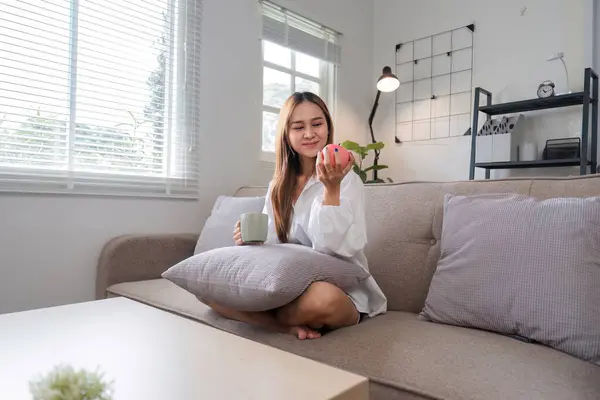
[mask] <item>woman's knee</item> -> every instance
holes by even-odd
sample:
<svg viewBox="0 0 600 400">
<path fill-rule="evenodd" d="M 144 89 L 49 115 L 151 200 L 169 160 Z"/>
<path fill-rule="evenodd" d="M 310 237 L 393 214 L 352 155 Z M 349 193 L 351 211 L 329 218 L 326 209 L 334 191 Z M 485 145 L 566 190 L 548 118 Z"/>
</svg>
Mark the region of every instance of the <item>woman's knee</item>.
<svg viewBox="0 0 600 400">
<path fill-rule="evenodd" d="M 209 307 L 214 311 L 225 318 L 234 319 L 234 317 L 237 313 L 236 311 L 220 305 L 213 302 L 207 301 L 206 302 L 202 301 L 203 303 Z"/>
<path fill-rule="evenodd" d="M 339 313 L 344 307 L 349 300 L 346 294 L 336 286 L 325 282 L 316 282 L 311 284 L 304 294 L 305 298 L 303 304 L 303 311 L 309 314 L 317 316 L 321 318 L 327 319 L 332 315 Z"/>
</svg>

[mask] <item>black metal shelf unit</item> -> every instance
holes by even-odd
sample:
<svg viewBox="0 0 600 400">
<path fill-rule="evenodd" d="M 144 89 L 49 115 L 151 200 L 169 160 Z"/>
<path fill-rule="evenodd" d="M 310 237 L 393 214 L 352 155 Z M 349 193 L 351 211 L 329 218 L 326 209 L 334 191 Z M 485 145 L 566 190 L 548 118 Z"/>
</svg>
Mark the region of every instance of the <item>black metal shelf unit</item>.
<svg viewBox="0 0 600 400">
<path fill-rule="evenodd" d="M 485 177 L 489 180 L 491 169 L 500 169 L 541 168 L 551 167 L 580 166 L 580 175 L 586 175 L 590 166 L 590 173 L 596 173 L 598 165 L 598 107 L 599 89 L 598 76 L 596 72 L 590 68 L 586 68 L 584 75 L 584 91 L 555 96 L 542 99 L 533 99 L 492 105 L 492 93 L 478 86 L 475 90 L 473 119 L 471 130 L 471 153 L 469 179 L 474 180 L 476 167 L 485 169 Z M 517 113 L 572 106 L 582 105 L 581 158 L 556 160 L 513 161 L 476 163 L 476 145 L 479 117 L 480 112 L 487 114 L 488 121 L 494 115 Z M 481 93 L 487 97 L 486 106 L 480 106 Z M 589 131 L 590 117 L 590 105 L 592 114 L 591 121 L 591 136 Z M 588 146 L 591 146 L 589 160 L 588 157 Z"/>
</svg>

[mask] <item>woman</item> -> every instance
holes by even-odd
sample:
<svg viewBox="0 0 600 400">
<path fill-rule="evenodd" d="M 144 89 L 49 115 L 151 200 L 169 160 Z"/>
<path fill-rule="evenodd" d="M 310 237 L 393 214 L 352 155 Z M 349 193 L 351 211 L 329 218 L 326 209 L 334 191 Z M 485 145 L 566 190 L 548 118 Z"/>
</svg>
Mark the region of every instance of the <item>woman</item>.
<svg viewBox="0 0 600 400">
<path fill-rule="evenodd" d="M 321 151 L 328 144 L 332 144 L 334 131 L 331 116 L 325 103 L 314 93 L 294 93 L 285 103 L 280 114 L 276 144 L 276 163 L 274 177 L 268 188 L 264 211 L 269 217 L 269 232 L 267 242 L 276 243 L 296 243 L 312 247 L 316 251 L 341 257 L 367 268 L 367 262 L 363 249 L 367 242 L 364 210 L 363 183 L 357 174 L 352 171 L 352 161 L 344 169 L 336 152 L 334 166 L 328 152 Z M 208 304 L 216 311 L 228 318 L 260 325 L 296 335 L 300 339 L 314 339 L 320 337 L 319 328 L 335 329 L 357 324 L 365 314 L 371 317 L 386 311 L 387 301 L 383 293 L 371 276 L 357 287 L 347 293 L 332 284 L 321 282 L 312 283 L 303 294 L 291 303 L 278 309 L 265 312 L 241 312 L 225 308 L 215 304 Z M 234 239 L 237 245 L 243 245 L 238 221 L 234 231 Z"/>
</svg>

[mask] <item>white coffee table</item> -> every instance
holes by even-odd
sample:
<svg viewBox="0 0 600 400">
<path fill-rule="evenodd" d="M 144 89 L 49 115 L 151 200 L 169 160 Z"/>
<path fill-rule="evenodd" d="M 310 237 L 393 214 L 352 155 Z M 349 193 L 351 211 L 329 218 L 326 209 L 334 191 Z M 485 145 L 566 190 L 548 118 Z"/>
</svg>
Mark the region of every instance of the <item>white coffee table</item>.
<svg viewBox="0 0 600 400">
<path fill-rule="evenodd" d="M 368 379 L 235 336 L 193 321 L 123 298 L 114 298 L 105 300 L 10 314 L 0 315 L 0 398 L 13 400 L 30 399 L 28 381 L 37 374 L 49 372 L 58 363 L 67 363 L 76 368 L 88 368 L 92 370 L 100 366 L 108 378 L 114 380 L 115 399 L 138 400 L 199 399 L 316 400 L 325 399 L 348 400 L 368 400 Z"/>
</svg>

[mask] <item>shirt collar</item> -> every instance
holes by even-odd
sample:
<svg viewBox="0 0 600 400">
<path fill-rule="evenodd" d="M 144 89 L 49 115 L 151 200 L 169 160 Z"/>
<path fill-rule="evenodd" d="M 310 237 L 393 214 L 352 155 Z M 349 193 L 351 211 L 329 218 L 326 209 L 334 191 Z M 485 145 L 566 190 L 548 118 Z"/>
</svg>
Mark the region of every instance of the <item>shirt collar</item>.
<svg viewBox="0 0 600 400">
<path fill-rule="evenodd" d="M 316 174 L 312 176 L 311 176 L 307 182 L 305 186 L 303 191 L 306 190 L 315 184 L 320 182 L 317 177 Z"/>
<path fill-rule="evenodd" d="M 308 190 L 314 185 L 316 184 L 320 184 L 320 182 L 315 174 L 309 178 L 304 187 L 298 198 L 294 204 L 294 208 L 300 199 L 302 198 L 304 193 Z"/>
</svg>

